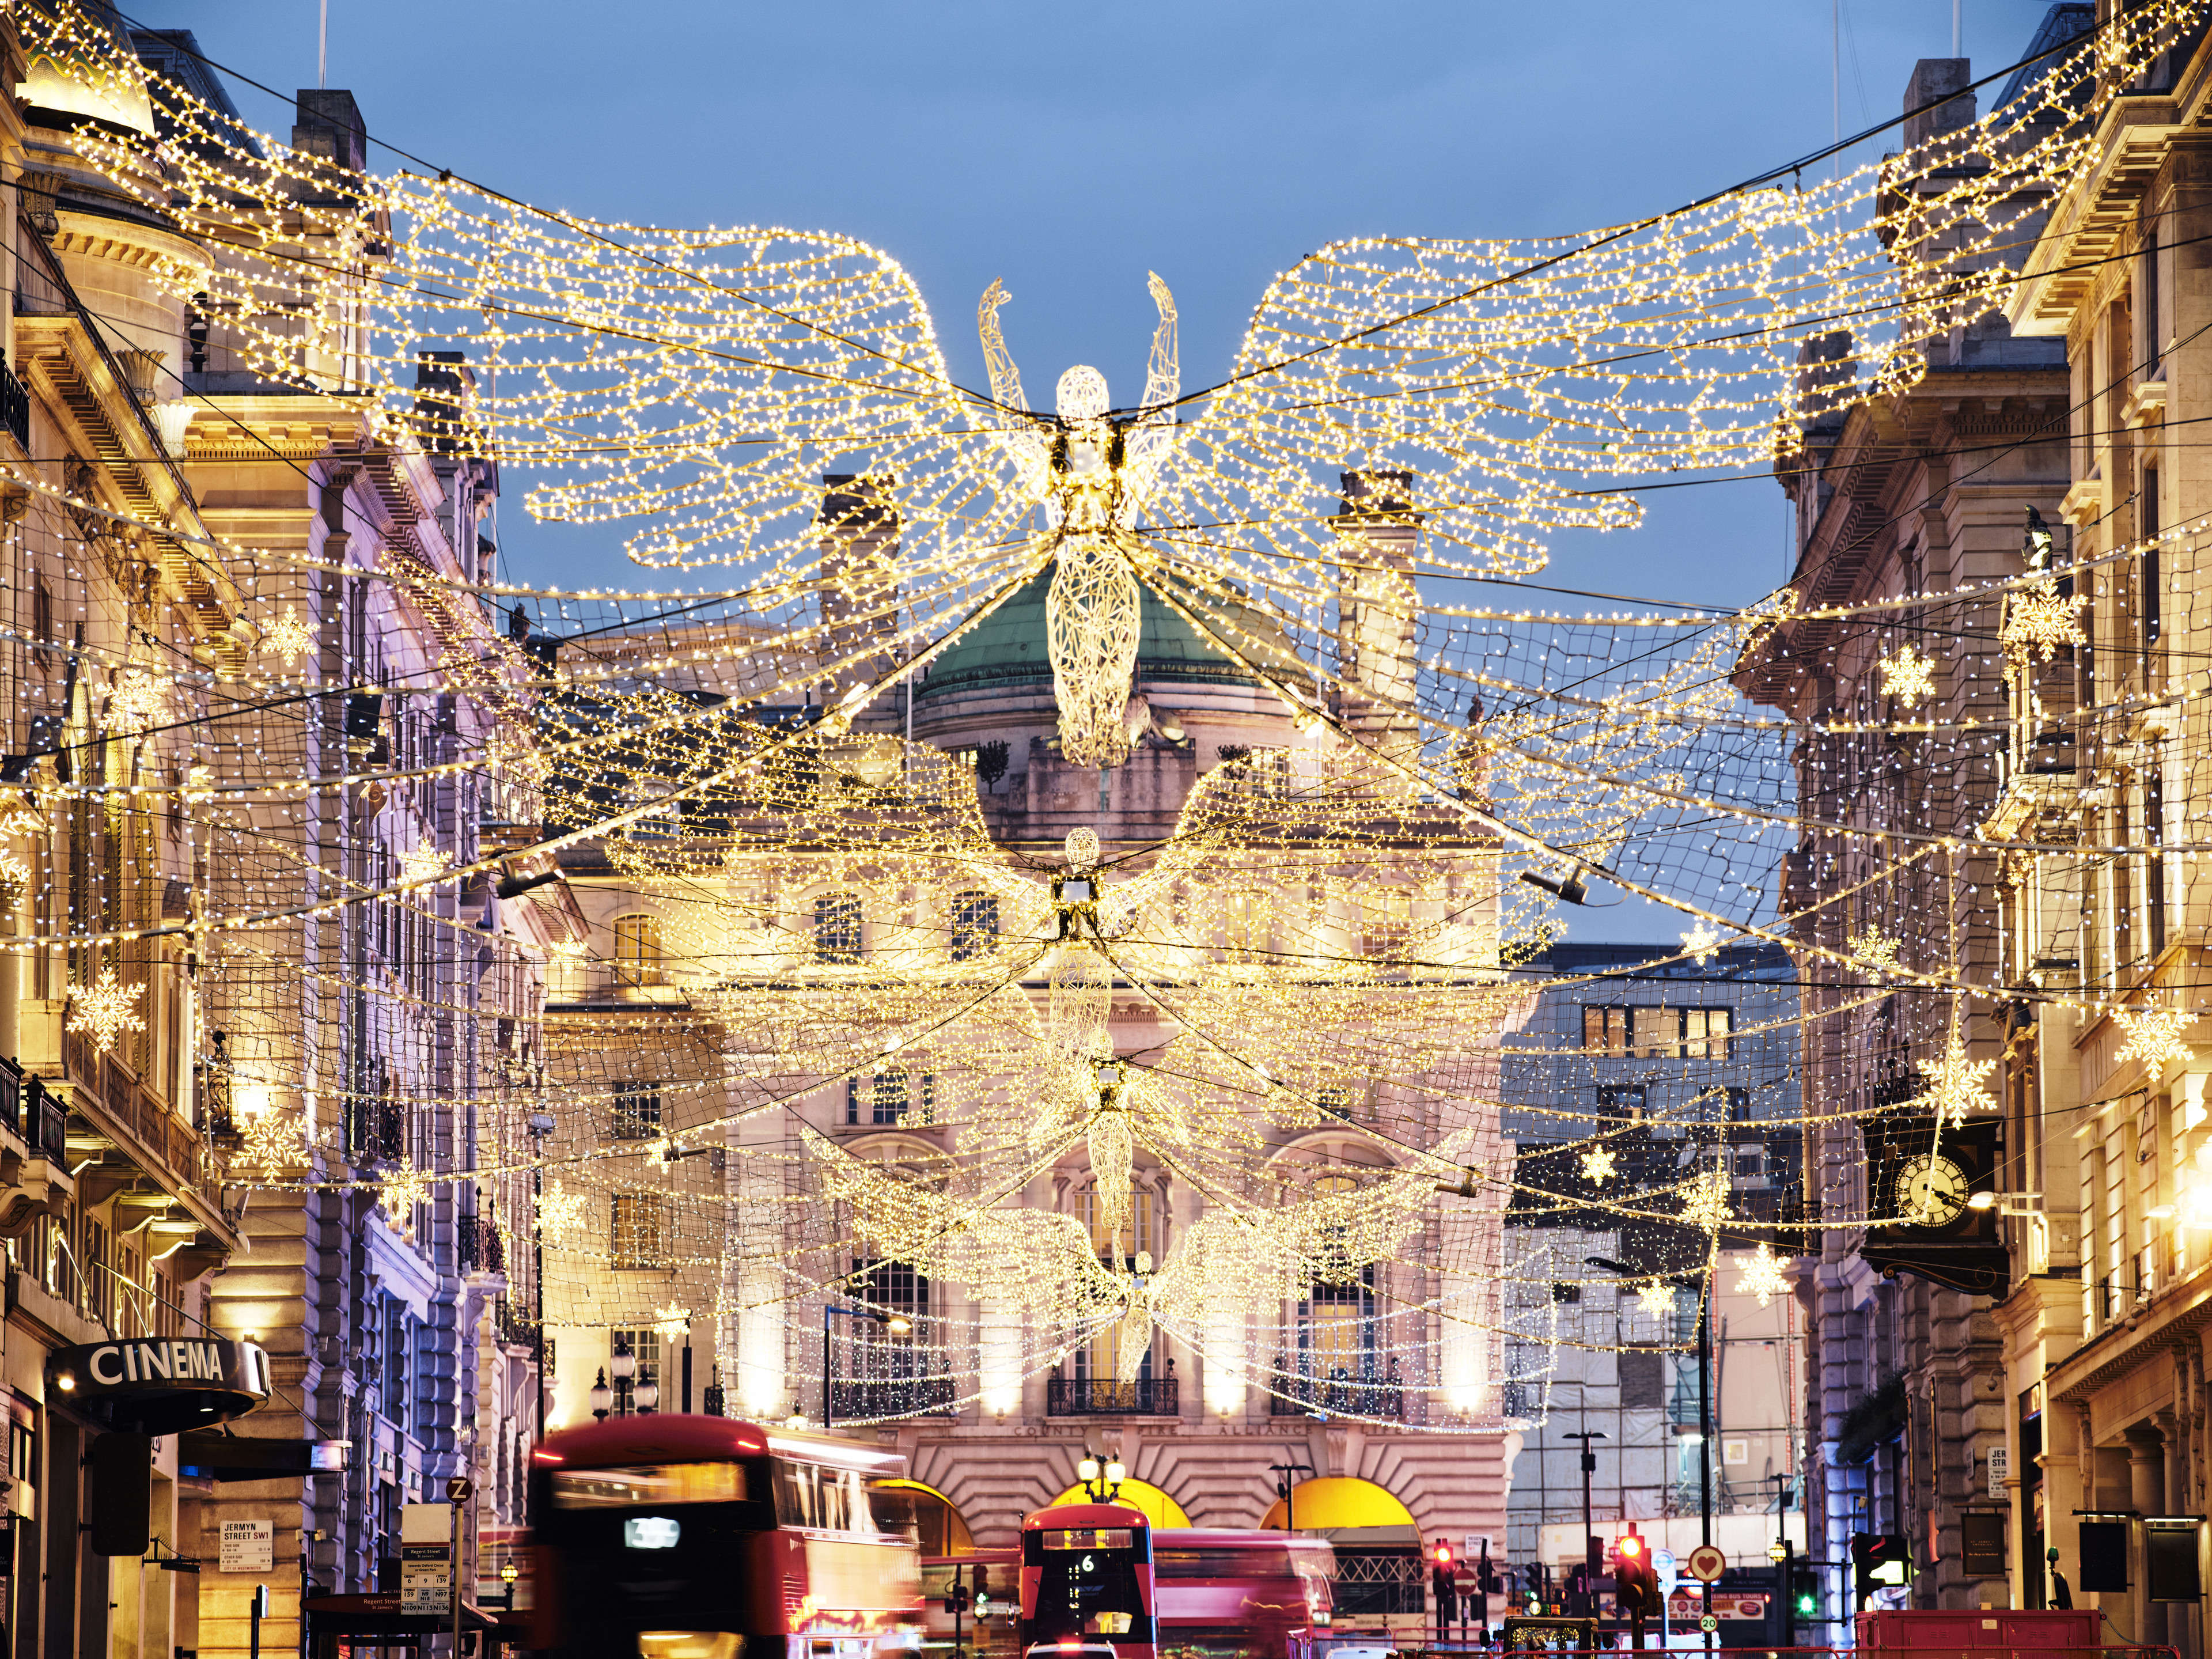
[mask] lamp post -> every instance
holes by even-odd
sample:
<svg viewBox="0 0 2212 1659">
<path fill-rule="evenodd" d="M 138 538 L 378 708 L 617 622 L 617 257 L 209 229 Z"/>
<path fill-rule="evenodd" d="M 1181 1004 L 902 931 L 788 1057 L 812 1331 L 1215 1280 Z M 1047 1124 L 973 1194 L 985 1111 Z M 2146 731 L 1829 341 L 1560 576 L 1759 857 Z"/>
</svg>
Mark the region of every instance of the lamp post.
<svg viewBox="0 0 2212 1659">
<path fill-rule="evenodd" d="M 1092 1503 L 1104 1504 L 1115 1502 L 1127 1477 L 1126 1466 L 1117 1458 L 1103 1461 L 1096 1455 L 1087 1452 L 1078 1466 L 1079 1481 Z"/>
<path fill-rule="evenodd" d="M 834 1403 L 831 1354 L 832 1316 L 866 1320 L 884 1328 L 891 1335 L 904 1335 L 913 1331 L 912 1321 L 904 1316 L 872 1309 L 824 1304 L 823 1327 L 823 1420 L 825 1430 L 834 1424 Z"/>
<path fill-rule="evenodd" d="M 1595 1580 L 1598 1577 L 1600 1546 L 1592 1528 L 1591 1483 L 1597 1460 L 1590 1443 L 1607 1437 L 1602 1431 L 1584 1431 L 1563 1435 L 1565 1439 L 1579 1442 L 1585 1543 L 1583 1594 L 1588 1600 L 1587 1612 L 1594 1614 L 1596 1607 Z"/>
<path fill-rule="evenodd" d="M 544 1238 L 540 1207 L 542 1204 L 544 1139 L 556 1127 L 555 1120 L 550 1114 L 540 1112 L 531 1115 L 526 1125 L 532 1141 L 532 1220 L 533 1327 L 536 1382 L 536 1440 L 542 1443 L 545 1436 L 545 1361 L 544 1308 Z"/>
<path fill-rule="evenodd" d="M 607 1382 L 605 1367 L 599 1369 L 595 1384 L 589 1391 L 588 1396 L 592 1413 L 596 1419 L 603 1422 L 610 1413 L 612 1402 L 612 1391 Z"/>
<path fill-rule="evenodd" d="M 629 1415 L 635 1408 L 635 1390 L 623 1386 L 632 1382 L 636 1374 L 637 1364 L 635 1353 L 626 1335 L 618 1335 L 614 1341 L 608 1368 L 614 1378 L 614 1391 L 620 1406 L 620 1415 Z"/>
<path fill-rule="evenodd" d="M 1712 1544 L 1712 1498 L 1711 1475 L 1710 1310 L 1717 1255 L 1709 1252 L 1705 1268 L 1693 1274 L 1656 1274 L 1653 1281 L 1690 1290 L 1698 1297 L 1698 1314 L 1696 1335 L 1698 1382 L 1698 1458 L 1701 1546 Z M 1711 1622 L 1711 1584 L 1709 1581 L 1701 1584 L 1701 1625 L 1705 1650 L 1710 1654 L 1714 1649 L 1714 1631 Z M 1607 1258 L 1589 1257 L 1585 1261 L 1624 1278 L 1639 1277 L 1623 1264 Z"/>
<path fill-rule="evenodd" d="M 1298 1474 L 1314 1476 L 1316 1473 L 1310 1463 L 1294 1462 L 1269 1465 L 1270 1470 L 1278 1474 L 1278 1491 L 1285 1507 L 1285 1532 L 1295 1532 L 1293 1475 Z"/>
<path fill-rule="evenodd" d="M 1786 1534 L 1786 1515 L 1791 1475 L 1784 1471 L 1771 1477 L 1777 1484 L 1777 1537 L 1768 1553 L 1777 1569 L 1778 1599 L 1781 1607 L 1781 1647 L 1794 1646 L 1795 1588 L 1792 1545 Z"/>
</svg>

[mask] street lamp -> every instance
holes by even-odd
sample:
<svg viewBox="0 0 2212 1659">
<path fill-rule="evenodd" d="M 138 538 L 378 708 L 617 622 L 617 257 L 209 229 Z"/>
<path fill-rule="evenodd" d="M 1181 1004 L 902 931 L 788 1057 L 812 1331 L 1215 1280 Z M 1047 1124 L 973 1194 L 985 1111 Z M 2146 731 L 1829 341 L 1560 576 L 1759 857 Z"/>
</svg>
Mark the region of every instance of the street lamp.
<svg viewBox="0 0 2212 1659">
<path fill-rule="evenodd" d="M 648 1376 L 635 1385 L 633 1395 L 637 1415 L 653 1414 L 658 1407 L 659 1390 L 657 1382 Z"/>
<path fill-rule="evenodd" d="M 515 1587 L 519 1576 L 517 1565 L 511 1559 L 502 1564 L 499 1573 L 504 1588 L 506 1611 L 512 1612 L 514 1607 Z"/>
<path fill-rule="evenodd" d="M 1127 1477 L 1126 1466 L 1117 1458 L 1102 1462 L 1097 1455 L 1087 1453 L 1078 1465 L 1079 1480 L 1087 1497 L 1094 1503 L 1109 1503 L 1115 1501 Z"/>
<path fill-rule="evenodd" d="M 1697 1347 L 1698 1377 L 1698 1449 L 1701 1546 L 1711 1547 L 1712 1539 L 1710 1312 L 1717 1255 L 1710 1251 L 1705 1268 L 1694 1274 L 1655 1275 L 1653 1280 L 1693 1291 L 1698 1296 Z M 1711 1609 L 1711 1583 L 1705 1581 L 1701 1587 L 1701 1620 L 1706 1652 L 1713 1651 L 1715 1630 L 1710 1622 Z M 1588 1257 L 1585 1261 L 1624 1278 L 1638 1277 L 1622 1263 L 1607 1258 Z"/>
<path fill-rule="evenodd" d="M 823 1328 L 823 1419 L 825 1430 L 834 1424 L 834 1404 L 831 1355 L 831 1317 L 836 1316 L 866 1320 L 881 1326 L 892 1336 L 904 1336 L 914 1330 L 913 1322 L 906 1316 L 872 1309 L 824 1304 Z"/>
<path fill-rule="evenodd" d="M 1585 1431 L 1565 1434 L 1562 1437 L 1580 1443 L 1580 1468 L 1582 1478 L 1585 1547 L 1583 1595 L 1588 1600 L 1585 1612 L 1595 1612 L 1596 1581 L 1599 1575 L 1600 1543 L 1594 1533 L 1591 1511 L 1591 1484 L 1597 1461 L 1590 1443 L 1608 1437 L 1603 1431 Z"/>
<path fill-rule="evenodd" d="M 604 1421 L 610 1413 L 612 1402 L 612 1391 L 606 1381 L 605 1368 L 599 1368 L 597 1379 L 588 1395 L 592 1413 L 599 1421 Z"/>
<path fill-rule="evenodd" d="M 1315 1477 L 1316 1472 L 1310 1463 L 1294 1462 L 1271 1465 L 1267 1467 L 1279 1474 L 1278 1492 L 1285 1505 L 1285 1532 L 1295 1532 L 1294 1512 L 1294 1485 L 1291 1476 L 1298 1473 Z"/>
</svg>

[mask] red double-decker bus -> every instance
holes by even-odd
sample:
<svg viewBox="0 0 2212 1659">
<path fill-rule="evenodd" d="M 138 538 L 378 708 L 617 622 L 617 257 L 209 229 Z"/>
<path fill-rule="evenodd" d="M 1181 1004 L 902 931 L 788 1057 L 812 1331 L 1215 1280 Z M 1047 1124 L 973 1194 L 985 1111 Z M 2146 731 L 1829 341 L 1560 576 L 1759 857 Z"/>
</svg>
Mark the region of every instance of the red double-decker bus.
<svg viewBox="0 0 2212 1659">
<path fill-rule="evenodd" d="M 918 1547 L 910 1530 L 894 1530 L 880 1516 L 870 1483 L 904 1474 L 902 1457 L 842 1440 L 707 1416 L 658 1415 L 618 1419 L 550 1435 L 532 1453 L 533 1647 L 561 1659 L 866 1659 L 919 1645 L 921 1607 Z"/>
<path fill-rule="evenodd" d="M 1142 1512 L 1127 1505 L 1079 1504 L 1055 1506 L 1025 1516 L 1023 1531 L 1019 1641 L 1031 1659 L 1307 1659 L 1330 1626 L 1334 1550 L 1325 1540 L 1269 1531 L 1152 1528 Z"/>
<path fill-rule="evenodd" d="M 1018 1639 L 1024 1652 L 1053 1659 L 1154 1659 L 1156 1609 L 1151 1523 L 1142 1510 L 1117 1503 L 1085 1503 L 1056 1505 L 1026 1516 L 1023 1523 Z"/>
</svg>

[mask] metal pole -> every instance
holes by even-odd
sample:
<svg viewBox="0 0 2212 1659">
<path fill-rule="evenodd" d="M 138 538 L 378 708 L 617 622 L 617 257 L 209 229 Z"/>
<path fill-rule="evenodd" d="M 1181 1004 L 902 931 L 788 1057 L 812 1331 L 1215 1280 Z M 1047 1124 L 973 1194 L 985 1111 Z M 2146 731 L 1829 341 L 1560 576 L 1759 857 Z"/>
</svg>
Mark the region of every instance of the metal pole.
<svg viewBox="0 0 2212 1659">
<path fill-rule="evenodd" d="M 462 1553 L 461 1549 L 461 1527 L 463 1500 L 456 1500 L 452 1503 L 451 1545 L 451 1584 L 453 1601 L 453 1659 L 460 1659 L 462 1650 L 462 1630 L 463 1606 L 461 1580 Z"/>
<path fill-rule="evenodd" d="M 823 1316 L 823 1422 L 826 1431 L 835 1420 L 831 1382 L 831 1308 L 825 1305 Z"/>
<path fill-rule="evenodd" d="M 1714 1280 L 1714 1264 L 1711 1260 L 1700 1293 L 1698 1329 L 1698 1359 L 1699 1373 L 1699 1475 L 1701 1545 L 1712 1544 L 1712 1504 L 1711 1453 L 1711 1418 L 1710 1392 L 1711 1369 L 1709 1314 Z M 1701 1627 L 1706 1652 L 1713 1651 L 1715 1633 L 1710 1624 L 1711 1610 L 1711 1582 L 1705 1581 L 1701 1589 Z"/>
<path fill-rule="evenodd" d="M 262 1605 L 266 1595 L 265 1586 L 257 1585 L 252 1594 L 250 1604 L 249 1650 L 250 1659 L 259 1659 Z"/>
<path fill-rule="evenodd" d="M 1785 1529 L 1782 1539 L 1783 1559 L 1780 1564 L 1782 1611 L 1782 1647 L 1794 1647 L 1794 1547 L 1787 1538 Z"/>
</svg>

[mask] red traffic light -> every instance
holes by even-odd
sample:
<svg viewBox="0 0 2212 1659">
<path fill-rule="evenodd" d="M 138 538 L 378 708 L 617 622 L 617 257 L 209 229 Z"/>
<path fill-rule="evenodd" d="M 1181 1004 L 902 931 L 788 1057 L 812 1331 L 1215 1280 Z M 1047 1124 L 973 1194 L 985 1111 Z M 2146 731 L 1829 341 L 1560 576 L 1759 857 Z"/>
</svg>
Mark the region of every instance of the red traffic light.
<svg viewBox="0 0 2212 1659">
<path fill-rule="evenodd" d="M 1452 1563 L 1453 1556 L 1449 1544 L 1439 1543 L 1434 1548 L 1434 1561 L 1438 1567 L 1449 1567 Z"/>
<path fill-rule="evenodd" d="M 1620 1555 L 1633 1559 L 1641 1556 L 1644 1547 L 1644 1541 L 1638 1534 L 1630 1534 L 1616 1540 L 1616 1550 Z"/>
</svg>

